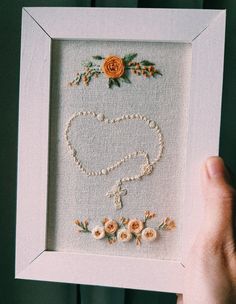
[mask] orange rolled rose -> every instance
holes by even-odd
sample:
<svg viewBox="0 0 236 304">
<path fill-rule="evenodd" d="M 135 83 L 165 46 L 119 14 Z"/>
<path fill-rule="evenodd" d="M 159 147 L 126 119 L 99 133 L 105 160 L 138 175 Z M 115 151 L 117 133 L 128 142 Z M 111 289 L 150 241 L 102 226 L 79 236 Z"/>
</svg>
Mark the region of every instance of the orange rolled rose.
<svg viewBox="0 0 236 304">
<path fill-rule="evenodd" d="M 102 66 L 102 70 L 105 75 L 109 78 L 117 78 L 121 77 L 124 73 L 125 69 L 125 66 L 123 61 L 122 58 L 112 55 L 105 58 Z"/>
</svg>

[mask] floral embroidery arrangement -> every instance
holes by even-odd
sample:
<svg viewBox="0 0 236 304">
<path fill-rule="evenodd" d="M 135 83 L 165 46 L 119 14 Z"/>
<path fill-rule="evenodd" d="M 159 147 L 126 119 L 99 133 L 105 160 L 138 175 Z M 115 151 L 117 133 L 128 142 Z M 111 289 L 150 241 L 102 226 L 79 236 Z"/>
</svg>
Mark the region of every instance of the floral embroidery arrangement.
<svg viewBox="0 0 236 304">
<path fill-rule="evenodd" d="M 101 226 L 96 226 L 90 230 L 88 220 L 81 221 L 76 219 L 75 223 L 79 228 L 79 233 L 90 233 L 94 239 L 98 240 L 105 239 L 111 244 L 118 242 L 127 242 L 135 240 L 136 245 L 140 246 L 142 241 L 146 241 L 150 242 L 156 240 L 158 236 L 159 231 L 168 231 L 172 230 L 176 227 L 174 219 L 167 217 L 163 220 L 154 228 L 148 226 L 148 221 L 154 218 L 157 215 L 154 213 L 149 211 L 145 211 L 144 215 L 144 219 L 131 219 L 122 217 L 117 220 L 106 218 L 104 218 Z"/>
<path fill-rule="evenodd" d="M 98 78 L 98 76 L 103 75 L 108 78 L 108 88 L 112 88 L 114 86 L 120 87 L 121 82 L 127 83 L 131 83 L 129 76 L 130 76 L 130 73 L 147 78 L 154 77 L 162 75 L 160 71 L 155 68 L 155 64 L 147 60 L 143 60 L 139 62 L 133 60 L 137 57 L 137 53 L 126 54 L 123 58 L 115 55 L 110 55 L 105 57 L 98 55 L 91 57 L 97 62 L 91 61 L 84 63 L 84 71 L 80 73 L 77 73 L 76 77 L 70 82 L 70 86 L 76 85 L 78 86 L 82 81 L 85 86 L 88 86 L 90 82 L 93 78 Z M 101 60 L 101 64 L 97 63 Z"/>
</svg>

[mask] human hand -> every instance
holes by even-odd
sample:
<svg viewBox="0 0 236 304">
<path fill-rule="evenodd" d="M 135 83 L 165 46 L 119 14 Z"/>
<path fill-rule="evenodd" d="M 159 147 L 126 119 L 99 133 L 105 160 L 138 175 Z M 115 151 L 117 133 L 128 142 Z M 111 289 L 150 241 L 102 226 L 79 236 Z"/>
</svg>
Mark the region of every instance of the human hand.
<svg viewBox="0 0 236 304">
<path fill-rule="evenodd" d="M 183 295 L 178 296 L 177 304 L 231 304 L 236 303 L 236 252 L 234 234 L 235 222 L 233 218 L 235 191 L 229 183 L 229 175 L 225 167 L 222 159 L 218 157 L 210 157 L 205 163 L 202 170 L 202 186 L 205 203 L 205 217 L 199 233 L 190 253 L 186 266 L 185 283 Z"/>
</svg>

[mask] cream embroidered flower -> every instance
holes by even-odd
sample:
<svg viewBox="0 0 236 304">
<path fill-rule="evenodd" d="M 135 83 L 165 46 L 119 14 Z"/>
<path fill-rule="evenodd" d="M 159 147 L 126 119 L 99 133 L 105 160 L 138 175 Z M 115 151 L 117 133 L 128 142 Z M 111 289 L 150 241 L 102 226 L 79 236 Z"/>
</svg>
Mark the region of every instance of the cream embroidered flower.
<svg viewBox="0 0 236 304">
<path fill-rule="evenodd" d="M 97 226 L 94 228 L 93 228 L 91 232 L 93 237 L 96 239 L 99 239 L 97 240 L 104 238 L 105 236 L 105 231 L 103 227 Z"/>
<path fill-rule="evenodd" d="M 141 220 L 135 219 L 131 219 L 128 224 L 128 230 L 132 233 L 133 233 L 137 234 L 141 232 L 144 226 L 143 222 Z"/>
<path fill-rule="evenodd" d="M 157 235 L 157 233 L 155 229 L 148 227 L 146 228 L 142 231 L 142 239 L 146 241 L 154 241 L 156 239 Z"/>
<path fill-rule="evenodd" d="M 127 229 L 120 229 L 119 231 L 118 229 L 117 236 L 118 241 L 125 242 L 127 242 L 131 240 L 132 239 L 132 235 L 130 231 Z"/>
<path fill-rule="evenodd" d="M 117 231 L 118 227 L 118 225 L 116 221 L 114 220 L 108 220 L 105 224 L 104 226 L 105 232 L 109 234 L 113 234 Z"/>
</svg>

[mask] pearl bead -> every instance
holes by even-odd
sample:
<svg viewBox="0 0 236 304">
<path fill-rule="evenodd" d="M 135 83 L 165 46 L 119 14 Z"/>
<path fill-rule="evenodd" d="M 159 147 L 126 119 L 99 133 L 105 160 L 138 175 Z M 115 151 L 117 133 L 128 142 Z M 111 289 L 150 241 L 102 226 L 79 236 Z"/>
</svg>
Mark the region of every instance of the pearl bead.
<svg viewBox="0 0 236 304">
<path fill-rule="evenodd" d="M 155 121 L 150 121 L 149 126 L 152 130 L 153 129 L 157 126 L 156 125 Z"/>
<path fill-rule="evenodd" d="M 99 113 L 97 116 L 97 119 L 100 121 L 104 121 L 105 117 L 103 113 Z"/>
<path fill-rule="evenodd" d="M 105 175 L 107 174 L 107 170 L 106 169 L 102 169 L 101 172 L 104 176 Z"/>
</svg>

